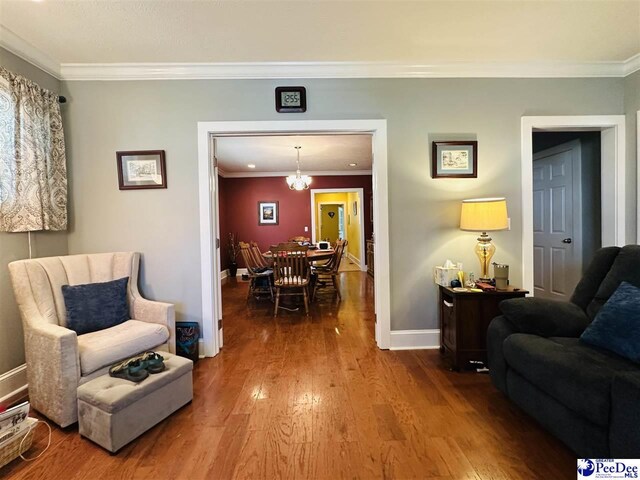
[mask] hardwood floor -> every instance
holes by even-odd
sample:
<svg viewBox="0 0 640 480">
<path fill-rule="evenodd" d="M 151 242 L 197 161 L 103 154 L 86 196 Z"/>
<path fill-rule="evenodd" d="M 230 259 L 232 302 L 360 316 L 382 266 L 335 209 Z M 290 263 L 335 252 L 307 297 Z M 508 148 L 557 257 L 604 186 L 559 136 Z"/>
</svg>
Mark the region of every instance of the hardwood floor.
<svg viewBox="0 0 640 480">
<path fill-rule="evenodd" d="M 199 360 L 194 370 L 195 400 L 113 456 L 77 434 L 77 426 L 64 430 L 55 428 L 51 448 L 39 459 L 28 464 L 19 460 L 0 470 L 0 478 L 31 479 L 262 479 L 295 478 L 332 479 L 344 478 L 539 479 L 575 478 L 575 456 L 491 386 L 488 375 L 449 372 L 441 362 L 438 351 L 380 351 L 375 347 L 373 335 L 372 281 L 364 272 L 341 273 L 343 300 L 337 304 L 329 293 L 313 304 L 311 316 L 284 311 L 274 320 L 270 301 L 245 304 L 247 283 L 232 281 L 223 287 L 225 347 L 217 358 Z"/>
</svg>

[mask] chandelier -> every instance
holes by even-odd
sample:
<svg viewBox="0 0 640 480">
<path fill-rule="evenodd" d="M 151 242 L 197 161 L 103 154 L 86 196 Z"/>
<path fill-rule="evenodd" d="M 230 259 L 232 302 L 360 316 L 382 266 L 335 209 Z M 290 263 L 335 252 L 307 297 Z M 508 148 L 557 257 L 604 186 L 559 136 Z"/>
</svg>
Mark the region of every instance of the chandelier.
<svg viewBox="0 0 640 480">
<path fill-rule="evenodd" d="M 307 175 L 301 175 L 300 166 L 300 152 L 301 146 L 296 146 L 294 147 L 297 151 L 297 169 L 295 175 L 290 175 L 286 177 L 286 181 L 290 189 L 299 191 L 308 189 L 312 181 L 311 177 Z"/>
</svg>

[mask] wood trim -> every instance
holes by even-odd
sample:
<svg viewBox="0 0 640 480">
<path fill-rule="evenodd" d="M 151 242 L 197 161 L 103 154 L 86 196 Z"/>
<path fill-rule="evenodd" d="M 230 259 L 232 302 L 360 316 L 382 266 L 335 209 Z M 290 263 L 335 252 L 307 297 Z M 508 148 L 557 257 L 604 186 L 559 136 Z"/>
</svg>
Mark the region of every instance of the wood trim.
<svg viewBox="0 0 640 480">
<path fill-rule="evenodd" d="M 399 330 L 391 331 L 391 343 L 390 350 L 406 350 L 429 349 L 436 349 L 440 348 L 440 329 L 419 329 L 417 330 Z"/>
<path fill-rule="evenodd" d="M 534 292 L 533 261 L 533 178 L 532 174 L 533 160 L 533 130 L 556 131 L 600 131 L 602 138 L 601 172 L 602 210 L 602 246 L 614 245 L 621 246 L 626 244 L 625 178 L 626 158 L 626 134 L 625 129 L 626 119 L 625 115 L 588 115 L 584 116 L 522 116 L 521 121 L 521 184 L 522 208 L 522 287 L 530 292 Z"/>
<path fill-rule="evenodd" d="M 245 62 L 211 63 L 62 63 L 27 42 L 6 27 L 0 25 L 0 46 L 60 80 L 104 80 L 120 81 L 124 80 L 213 79 L 256 79 L 333 78 L 558 78 L 625 77 L 640 69 L 640 53 L 623 61 L 583 62 L 540 62 L 518 63 L 473 62 L 469 63 L 434 62 L 427 64 L 392 62 Z"/>
<path fill-rule="evenodd" d="M 7 406 L 14 403 L 19 400 L 28 396 L 27 371 L 27 367 L 25 363 L 1 375 L 0 376 L 0 405 Z"/>
<path fill-rule="evenodd" d="M 316 189 L 310 189 L 310 204 L 312 213 L 311 220 L 311 238 L 313 243 L 316 237 L 317 223 L 317 212 L 315 210 L 315 195 L 326 193 L 357 193 L 361 204 L 361 211 L 363 207 L 364 197 L 364 188 L 360 187 L 356 187 L 352 188 L 338 188 Z M 360 251 L 365 252 L 365 228 L 364 224 L 365 220 L 363 219 L 360 223 Z M 366 265 L 364 267 L 363 271 L 366 271 Z M 373 184 L 373 177 L 372 179 L 372 186 Z M 374 213 L 370 213 L 371 216 Z"/>
<path fill-rule="evenodd" d="M 61 69 L 61 65 L 58 61 L 34 46 L 24 40 L 18 35 L 6 27 L 0 24 L 0 46 L 22 59 L 58 79 L 62 81 Z"/>
<path fill-rule="evenodd" d="M 61 79 L 69 81 L 97 81 L 165 80 L 182 79 L 300 79 L 323 78 L 581 78 L 624 77 L 632 70 L 637 69 L 636 61 L 633 57 L 626 61 L 616 62 L 544 62 L 502 63 L 484 62 L 459 63 L 437 62 L 426 64 L 391 62 L 241 62 L 219 63 L 61 63 L 59 69 Z"/>
<path fill-rule="evenodd" d="M 260 178 L 267 177 L 286 177 L 291 175 L 292 171 L 286 171 L 266 172 L 262 171 L 242 172 L 228 172 L 218 169 L 219 175 L 224 178 L 251 178 L 256 177 Z M 310 171 L 305 170 L 304 174 L 314 177 L 315 176 L 351 176 L 372 175 L 372 170 L 344 170 Z"/>
<path fill-rule="evenodd" d="M 213 317 L 219 306 L 213 291 L 219 284 L 220 272 L 215 253 L 214 234 L 217 218 L 214 211 L 212 197 L 216 195 L 215 184 L 212 180 L 213 170 L 210 159 L 210 150 L 209 139 L 213 136 L 244 133 L 275 134 L 309 132 L 329 134 L 342 133 L 370 133 L 372 137 L 372 146 L 374 157 L 372 178 L 374 197 L 374 222 L 376 230 L 375 256 L 378 276 L 375 283 L 375 312 L 377 320 L 375 327 L 377 346 L 382 349 L 388 349 L 390 345 L 391 318 L 390 277 L 388 186 L 387 121 L 383 119 L 356 119 L 358 120 L 221 121 L 197 122 L 199 197 L 202 318 L 202 327 L 206 356 L 214 356 L 219 352 L 221 341 L 217 331 L 213 329 Z"/>
</svg>

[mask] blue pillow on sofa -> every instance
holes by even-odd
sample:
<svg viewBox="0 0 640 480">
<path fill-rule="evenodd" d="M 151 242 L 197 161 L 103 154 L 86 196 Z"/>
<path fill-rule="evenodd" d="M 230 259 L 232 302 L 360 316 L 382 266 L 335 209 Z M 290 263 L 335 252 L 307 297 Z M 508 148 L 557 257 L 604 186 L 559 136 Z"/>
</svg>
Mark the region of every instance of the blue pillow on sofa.
<svg viewBox="0 0 640 480">
<path fill-rule="evenodd" d="M 584 342 L 613 352 L 632 361 L 640 363 L 640 289 L 627 282 L 622 282 L 619 286 L 599 311 L 593 321 L 581 335 L 580 340 Z"/>
<path fill-rule="evenodd" d="M 113 281 L 70 286 L 65 284 L 62 289 L 67 315 L 67 328 L 75 331 L 79 335 L 109 328 L 122 323 L 130 319 L 127 297 L 127 288 L 129 277 L 124 277 Z"/>
</svg>

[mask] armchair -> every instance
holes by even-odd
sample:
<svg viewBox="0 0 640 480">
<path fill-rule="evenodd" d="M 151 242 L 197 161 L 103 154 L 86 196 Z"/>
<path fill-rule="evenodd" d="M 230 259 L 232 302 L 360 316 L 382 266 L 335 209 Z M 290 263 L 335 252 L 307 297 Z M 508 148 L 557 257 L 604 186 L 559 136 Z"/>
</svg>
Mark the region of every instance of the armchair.
<svg viewBox="0 0 640 480">
<path fill-rule="evenodd" d="M 133 252 L 110 253 L 53 257 L 17 261 L 9 264 L 10 276 L 23 324 L 30 401 L 33 407 L 63 428 L 77 422 L 77 406 L 76 391 L 79 386 L 96 377 L 105 374 L 113 363 L 150 349 L 166 350 L 175 354 L 175 316 L 174 305 L 146 300 L 140 294 L 137 287 L 140 254 Z M 61 286 L 66 284 L 73 285 L 108 281 L 129 276 L 127 294 L 131 320 L 105 330 L 79 335 L 74 331 L 66 328 L 66 310 Z"/>
<path fill-rule="evenodd" d="M 531 298 L 505 300 L 500 305 L 502 315 L 493 319 L 487 332 L 488 362 L 491 379 L 496 387 L 574 451 L 579 458 L 637 458 L 640 454 L 640 365 L 614 353 L 581 341 L 580 337 L 596 316 L 600 309 L 623 281 L 640 286 L 640 245 L 629 245 L 624 247 L 606 247 L 598 251 L 568 302 Z"/>
</svg>

